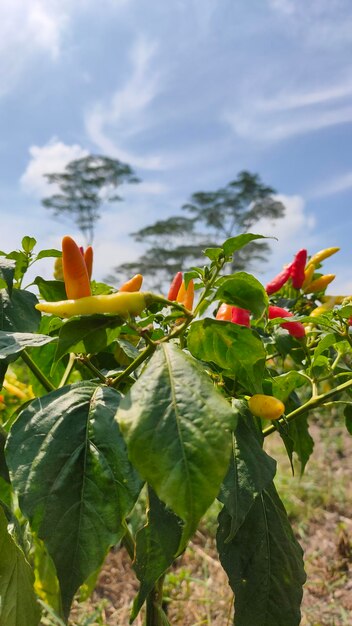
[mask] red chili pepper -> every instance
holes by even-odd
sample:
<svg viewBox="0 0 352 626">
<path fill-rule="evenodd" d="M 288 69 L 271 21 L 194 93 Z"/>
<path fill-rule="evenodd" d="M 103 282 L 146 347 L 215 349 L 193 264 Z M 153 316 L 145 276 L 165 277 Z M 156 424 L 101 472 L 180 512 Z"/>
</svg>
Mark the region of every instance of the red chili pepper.
<svg viewBox="0 0 352 626">
<path fill-rule="evenodd" d="M 287 266 L 289 267 L 284 268 L 282 272 L 277 275 L 271 282 L 266 285 L 266 291 L 268 295 L 270 295 L 280 290 L 285 283 L 287 282 L 291 275 L 291 266 Z"/>
<path fill-rule="evenodd" d="M 292 284 L 295 289 L 300 289 L 302 286 L 305 279 L 305 269 L 307 258 L 307 249 L 302 249 L 297 252 L 291 265 L 290 266 L 291 276 L 292 280 Z"/>
<path fill-rule="evenodd" d="M 233 306 L 232 308 L 232 312 L 231 321 L 236 324 L 243 325 L 249 327 L 250 325 L 250 312 L 247 310 L 239 307 Z"/>
<path fill-rule="evenodd" d="M 279 324 L 281 327 L 288 330 L 289 334 L 297 338 L 301 338 L 305 336 L 305 329 L 302 323 L 298 322 L 287 322 Z M 283 318 L 287 317 L 291 317 L 294 315 L 285 309 L 277 306 L 273 306 L 269 305 L 268 315 L 269 319 L 273 319 L 279 317 Z"/>
<path fill-rule="evenodd" d="M 183 277 L 182 273 L 180 270 L 175 276 L 170 286 L 168 294 L 168 300 L 175 301 L 179 292 L 182 283 Z"/>
</svg>

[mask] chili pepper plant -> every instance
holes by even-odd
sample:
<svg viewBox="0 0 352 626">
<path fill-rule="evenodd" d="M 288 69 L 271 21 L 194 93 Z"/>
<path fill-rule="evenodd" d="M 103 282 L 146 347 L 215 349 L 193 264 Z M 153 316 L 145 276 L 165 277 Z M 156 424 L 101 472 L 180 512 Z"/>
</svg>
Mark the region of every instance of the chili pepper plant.
<svg viewBox="0 0 352 626">
<path fill-rule="evenodd" d="M 3 384 L 0 439 L 0 623 L 5 626 L 38 626 L 44 606 L 68 624 L 73 597 L 81 590 L 92 590 L 105 557 L 112 546 L 125 545 L 140 585 L 131 609 L 130 624 L 143 608 L 147 626 L 169 625 L 163 594 L 163 576 L 186 548 L 205 513 L 217 498 L 222 507 L 218 519 L 217 544 L 219 559 L 229 579 L 229 594 L 235 595 L 233 623 L 237 626 L 297 626 L 300 622 L 300 607 L 305 579 L 303 556 L 274 483 L 277 462 L 264 451 L 266 437 L 280 437 L 293 467 L 304 473 L 314 444 L 309 428 L 310 417 L 324 406 L 337 407 L 345 417 L 347 432 L 352 433 L 352 307 L 347 297 L 326 295 L 320 266 L 325 254 L 311 257 L 302 251 L 280 273 L 280 279 L 265 288 L 257 278 L 247 272 L 226 273 L 226 267 L 238 250 L 262 236 L 247 233 L 229 239 L 217 247 L 204 250 L 204 267 L 194 267 L 174 281 L 167 297 L 122 288 L 118 314 L 110 309 L 112 286 L 92 281 L 87 289 L 87 272 L 74 251 L 74 265 L 64 258 L 64 274 L 58 272 L 62 250 L 36 250 L 36 240 L 24 237 L 21 249 L 0 256 L 1 309 L 0 372 Z M 44 257 L 55 257 L 55 274 L 65 280 L 47 280 L 39 276 L 25 288 L 27 270 Z M 6 407 L 6 380 L 13 369 L 20 373 L 29 390 Z M 67 291 L 78 295 L 66 309 Z M 66 237 L 63 250 L 74 250 Z M 139 290 L 141 277 L 132 282 Z"/>
</svg>

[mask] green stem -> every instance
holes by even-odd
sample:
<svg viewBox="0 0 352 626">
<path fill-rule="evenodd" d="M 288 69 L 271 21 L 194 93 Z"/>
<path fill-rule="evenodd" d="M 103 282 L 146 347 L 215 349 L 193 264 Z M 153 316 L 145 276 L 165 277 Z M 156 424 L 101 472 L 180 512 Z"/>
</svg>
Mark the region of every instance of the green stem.
<svg viewBox="0 0 352 626">
<path fill-rule="evenodd" d="M 310 410 L 314 409 L 319 406 L 324 405 L 325 401 L 329 398 L 347 389 L 352 386 L 352 379 L 347 381 L 323 394 L 313 397 L 304 404 L 293 411 L 286 416 L 285 419 L 286 422 L 290 422 Z M 263 431 L 263 435 L 265 438 L 277 430 L 276 426 L 274 423 Z M 280 419 L 279 423 L 283 425 L 285 421 Z"/>
<path fill-rule="evenodd" d="M 148 595 L 146 601 L 146 617 L 145 626 L 163 626 L 162 613 L 163 611 L 162 606 L 163 588 L 164 576 L 161 576 L 154 586 L 152 590 Z"/>
<path fill-rule="evenodd" d="M 225 260 L 219 264 L 216 268 L 213 275 L 210 279 L 208 283 L 207 283 L 199 300 L 196 307 L 195 308 L 193 314 L 195 318 L 198 313 L 199 309 L 200 309 L 202 304 L 211 290 L 217 278 L 225 263 Z"/>
<path fill-rule="evenodd" d="M 42 371 L 36 364 L 26 350 L 22 350 L 21 357 L 26 364 L 42 385 L 48 392 L 55 390 L 55 386 L 53 384 L 45 375 Z"/>
<path fill-rule="evenodd" d="M 62 377 L 58 387 L 59 388 L 63 387 L 67 382 L 74 366 L 75 360 L 76 358 L 74 353 L 70 353 L 69 360 L 66 367 L 65 371 Z"/>
<path fill-rule="evenodd" d="M 122 539 L 122 542 L 127 551 L 128 555 L 133 563 L 135 556 L 135 542 L 126 522 L 125 520 L 122 524 L 125 530 L 125 533 Z"/>
<path fill-rule="evenodd" d="M 88 356 L 89 355 L 80 355 L 82 356 L 78 357 L 81 362 L 95 375 L 95 377 L 99 379 L 102 383 L 106 384 L 107 380 L 105 376 L 101 373 L 99 369 L 94 366 L 91 362 Z"/>
<path fill-rule="evenodd" d="M 131 362 L 129 366 L 127 366 L 125 370 L 111 380 L 110 385 L 114 387 L 118 386 L 122 380 L 123 381 L 126 378 L 154 352 L 157 346 L 149 343 L 146 348 Z"/>
</svg>

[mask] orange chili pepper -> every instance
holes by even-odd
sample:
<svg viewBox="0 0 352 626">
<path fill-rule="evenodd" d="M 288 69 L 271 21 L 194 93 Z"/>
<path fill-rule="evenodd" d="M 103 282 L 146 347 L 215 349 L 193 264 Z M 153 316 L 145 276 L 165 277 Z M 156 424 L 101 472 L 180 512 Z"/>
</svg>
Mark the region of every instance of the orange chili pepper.
<svg viewBox="0 0 352 626">
<path fill-rule="evenodd" d="M 93 263 L 93 250 L 92 246 L 88 246 L 84 252 L 84 259 L 86 266 L 88 274 L 89 280 L 91 280 Z"/>
<path fill-rule="evenodd" d="M 233 306 L 225 303 L 222 303 L 219 308 L 217 312 L 216 317 L 217 320 L 226 321 L 232 321 L 232 312 Z"/>
<path fill-rule="evenodd" d="M 142 285 L 143 280 L 143 276 L 140 274 L 135 274 L 130 280 L 125 282 L 119 289 L 119 292 L 134 292 L 139 291 Z"/>
<path fill-rule="evenodd" d="M 70 236 L 65 236 L 62 241 L 62 259 L 63 271 L 66 293 L 68 299 L 76 299 L 91 296 L 91 291 L 89 277 L 85 261 L 80 249 L 74 240 Z"/>
<path fill-rule="evenodd" d="M 187 290 L 185 286 L 185 281 L 183 280 L 177 296 L 176 301 L 184 305 L 188 310 L 192 310 L 193 306 L 194 298 L 194 283 L 192 279 L 188 282 Z"/>
</svg>

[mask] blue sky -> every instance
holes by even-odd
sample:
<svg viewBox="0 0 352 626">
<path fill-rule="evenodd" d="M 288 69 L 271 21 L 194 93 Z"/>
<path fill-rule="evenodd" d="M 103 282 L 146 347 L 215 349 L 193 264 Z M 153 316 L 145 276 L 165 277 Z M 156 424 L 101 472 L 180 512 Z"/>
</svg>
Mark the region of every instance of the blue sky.
<svg viewBox="0 0 352 626">
<path fill-rule="evenodd" d="M 325 263 L 325 271 L 338 274 L 330 293 L 352 293 L 352 161 L 352 9 L 350 0 L 168 0 L 2 0 L 0 7 L 0 185 L 1 249 L 17 248 L 24 233 L 37 237 L 40 247 L 59 247 L 63 234 L 81 238 L 71 222 L 54 220 L 49 212 L 41 206 L 40 199 L 52 191 L 44 181 L 43 173 L 62 170 L 67 162 L 91 152 L 109 155 L 130 163 L 142 179 L 141 184 L 120 189 L 125 201 L 116 208 L 106 208 L 97 228 L 95 246 L 95 277 L 100 280 L 113 266 L 138 256 L 142 250 L 128 235 L 132 231 L 177 212 L 193 191 L 213 190 L 227 183 L 244 169 L 259 173 L 265 183 L 273 186 L 287 206 L 287 216 L 275 224 L 261 223 L 255 230 L 279 238 L 264 272 L 256 275 L 264 282 L 281 269 L 299 247 L 307 247 L 311 254 L 327 246 L 341 246 L 341 251 Z M 50 278 L 51 266 L 45 261 L 37 271 Z"/>
</svg>

